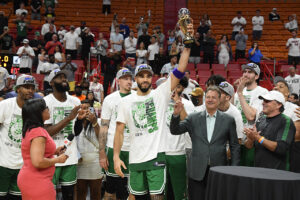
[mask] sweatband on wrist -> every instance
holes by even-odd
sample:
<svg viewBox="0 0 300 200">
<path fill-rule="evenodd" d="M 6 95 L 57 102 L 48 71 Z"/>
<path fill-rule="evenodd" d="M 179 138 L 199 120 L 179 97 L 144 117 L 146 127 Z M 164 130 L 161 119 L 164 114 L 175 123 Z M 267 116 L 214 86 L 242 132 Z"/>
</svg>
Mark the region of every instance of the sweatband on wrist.
<svg viewBox="0 0 300 200">
<path fill-rule="evenodd" d="M 173 74 L 176 78 L 181 79 L 185 76 L 185 73 L 180 71 L 176 68 L 173 70 Z"/>
<path fill-rule="evenodd" d="M 261 144 L 262 144 L 265 138 L 263 137 L 261 137 L 258 142 Z"/>
</svg>

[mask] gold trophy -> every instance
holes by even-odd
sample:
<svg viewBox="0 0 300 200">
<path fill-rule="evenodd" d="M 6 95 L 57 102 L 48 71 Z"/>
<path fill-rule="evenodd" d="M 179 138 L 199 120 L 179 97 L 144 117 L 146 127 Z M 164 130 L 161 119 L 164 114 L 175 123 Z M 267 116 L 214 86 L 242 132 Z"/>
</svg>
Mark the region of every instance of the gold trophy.
<svg viewBox="0 0 300 200">
<path fill-rule="evenodd" d="M 186 47 L 190 48 L 192 43 L 194 43 L 194 38 L 188 31 L 187 25 L 192 24 L 193 22 L 192 18 L 190 16 L 190 11 L 186 8 L 181 8 L 178 12 L 178 19 L 179 17 L 178 23 L 180 28 L 184 35 L 183 42 Z"/>
</svg>

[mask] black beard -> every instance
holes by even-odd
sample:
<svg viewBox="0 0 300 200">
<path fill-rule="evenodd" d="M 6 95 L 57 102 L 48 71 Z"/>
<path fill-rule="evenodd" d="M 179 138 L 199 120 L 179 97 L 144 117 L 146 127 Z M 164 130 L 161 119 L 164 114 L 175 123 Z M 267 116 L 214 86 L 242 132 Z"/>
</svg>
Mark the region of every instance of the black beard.
<svg viewBox="0 0 300 200">
<path fill-rule="evenodd" d="M 54 81 L 54 86 L 58 92 L 65 92 L 69 91 L 70 87 L 69 89 L 69 84 L 68 84 L 65 86 L 64 87 L 62 83 L 55 83 Z"/>
<path fill-rule="evenodd" d="M 148 92 L 149 88 L 150 90 L 151 84 L 148 84 L 150 85 L 146 88 L 141 88 L 143 87 L 139 84 L 137 84 L 139 89 L 144 93 Z"/>
</svg>

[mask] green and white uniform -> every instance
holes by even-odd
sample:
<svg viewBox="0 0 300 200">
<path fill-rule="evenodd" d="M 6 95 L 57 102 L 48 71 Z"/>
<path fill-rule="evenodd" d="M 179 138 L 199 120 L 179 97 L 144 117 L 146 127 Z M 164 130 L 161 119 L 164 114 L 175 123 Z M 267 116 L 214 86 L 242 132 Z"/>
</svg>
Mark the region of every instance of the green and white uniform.
<svg viewBox="0 0 300 200">
<path fill-rule="evenodd" d="M 255 89 L 251 90 L 247 90 L 247 88 L 244 88 L 243 93 L 243 95 L 245 99 L 249 106 L 255 108 L 256 110 L 256 117 L 254 121 L 248 121 L 242 109 L 239 98 L 237 92 L 235 95 L 234 100 L 234 104 L 241 113 L 242 115 L 243 122 L 244 128 L 254 127 L 253 126 L 258 118 L 259 114 L 262 110 L 262 101 L 258 97 L 267 93 L 268 93 L 268 90 L 259 86 L 258 85 Z M 241 165 L 244 166 L 254 166 L 254 148 L 250 149 L 248 149 L 242 145 L 241 146 Z M 243 139 L 242 137 L 242 141 L 243 143 L 246 139 L 246 135 L 244 135 Z"/>
<path fill-rule="evenodd" d="M 174 101 L 171 101 L 168 108 L 166 115 L 166 121 L 165 132 L 167 136 L 166 145 L 166 156 L 167 178 L 167 184 L 171 184 L 175 200 L 181 200 L 187 198 L 186 191 L 186 164 L 185 141 L 185 135 L 172 135 L 170 131 L 170 123 L 174 109 Z M 182 103 L 184 104 L 184 108 L 187 114 L 194 112 L 194 105 L 189 101 L 183 98 L 182 99 Z M 168 192 L 165 193 L 168 195 Z"/>
<path fill-rule="evenodd" d="M 23 165 L 23 161 L 21 151 L 22 129 L 22 118 L 21 114 L 23 110 L 18 106 L 16 97 L 4 100 L 0 102 L 0 164 L 0 196 L 4 196 L 8 193 L 15 195 L 21 195 L 20 191 L 17 185 L 17 178 L 19 171 Z"/>
<path fill-rule="evenodd" d="M 116 123 L 118 108 L 120 104 L 122 98 L 130 94 L 123 94 L 118 91 L 115 92 L 107 96 L 104 100 L 101 113 L 101 119 L 106 120 L 110 120 L 107 138 L 107 155 L 109 163 L 109 167 L 107 173 L 106 171 L 106 175 L 116 177 L 120 177 L 115 173 L 114 169 L 113 154 L 113 145 L 116 128 Z M 124 134 L 123 147 L 122 145 L 120 156 L 126 166 L 130 165 L 129 164 L 129 131 L 127 127 L 125 127 Z M 122 169 L 125 176 L 129 177 L 129 171 L 127 167 L 127 169 L 128 170 Z"/>
<path fill-rule="evenodd" d="M 165 146 L 165 141 L 166 137 L 164 132 L 166 123 L 166 117 L 165 117 L 171 97 L 171 78 L 169 77 L 166 82 L 162 83 L 157 89 L 153 90 L 146 96 L 140 96 L 135 93 L 123 98 L 120 105 L 118 113 L 117 121 L 125 124 L 128 126 L 130 134 L 130 141 L 129 168 L 130 172 L 129 187 L 130 192 L 135 195 L 142 195 L 150 192 L 150 194 L 159 194 L 163 193 L 165 186 Z"/>
<path fill-rule="evenodd" d="M 57 185 L 59 183 L 63 186 L 73 185 L 76 184 L 77 180 L 76 170 L 76 166 L 78 162 L 78 153 L 76 137 L 75 136 L 70 146 L 68 146 L 68 151 L 71 153 L 65 163 L 57 163 L 55 172 L 53 180 L 54 185 Z M 75 97 L 71 96 L 67 94 L 67 98 L 65 102 L 61 102 L 56 99 L 52 94 L 48 94 L 44 99 L 49 109 L 50 115 L 50 119 L 44 122 L 46 124 L 51 124 L 53 125 L 58 123 L 71 113 L 72 109 L 76 106 L 80 105 L 81 103 L 79 99 Z M 68 136 L 70 134 L 74 134 L 74 127 L 76 118 L 74 119 L 63 129 L 58 133 L 53 136 L 54 141 L 57 147 L 64 145 L 64 141 Z"/>
</svg>

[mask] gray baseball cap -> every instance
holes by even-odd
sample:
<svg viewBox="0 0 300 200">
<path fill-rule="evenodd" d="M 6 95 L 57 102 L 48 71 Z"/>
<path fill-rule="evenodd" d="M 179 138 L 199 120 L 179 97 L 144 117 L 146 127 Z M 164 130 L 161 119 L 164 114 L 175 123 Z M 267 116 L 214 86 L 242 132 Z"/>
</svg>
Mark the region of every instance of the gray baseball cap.
<svg viewBox="0 0 300 200">
<path fill-rule="evenodd" d="M 19 86 L 28 85 L 32 85 L 36 86 L 36 82 L 34 77 L 30 75 L 22 75 L 20 76 L 19 76 L 16 82 L 16 84 L 15 89 L 19 87 Z"/>
<path fill-rule="evenodd" d="M 52 71 L 51 71 L 48 77 L 49 82 L 50 82 L 56 77 L 61 74 L 64 74 L 67 78 L 67 72 L 64 70 L 56 69 Z"/>
<path fill-rule="evenodd" d="M 150 65 L 146 64 L 142 64 L 137 66 L 136 65 L 135 74 L 136 77 L 139 73 L 143 71 L 147 71 L 151 73 L 151 75 L 153 75 L 153 71 Z"/>
<path fill-rule="evenodd" d="M 218 87 L 219 87 L 219 89 L 223 91 L 232 97 L 234 94 L 234 89 L 232 85 L 226 81 L 224 81 L 220 83 Z"/>
<path fill-rule="evenodd" d="M 131 76 L 132 78 L 132 74 L 130 70 L 126 68 L 124 68 L 120 69 L 117 73 L 116 78 L 119 79 L 124 76 Z"/>
<path fill-rule="evenodd" d="M 22 43 L 25 43 L 23 44 L 27 43 L 28 45 L 29 41 L 28 39 L 23 39 Z"/>
<path fill-rule="evenodd" d="M 254 63 L 250 63 L 242 65 L 242 69 L 244 72 L 245 69 L 249 69 L 256 73 L 258 75 L 260 75 L 260 69 L 258 65 Z"/>
</svg>

